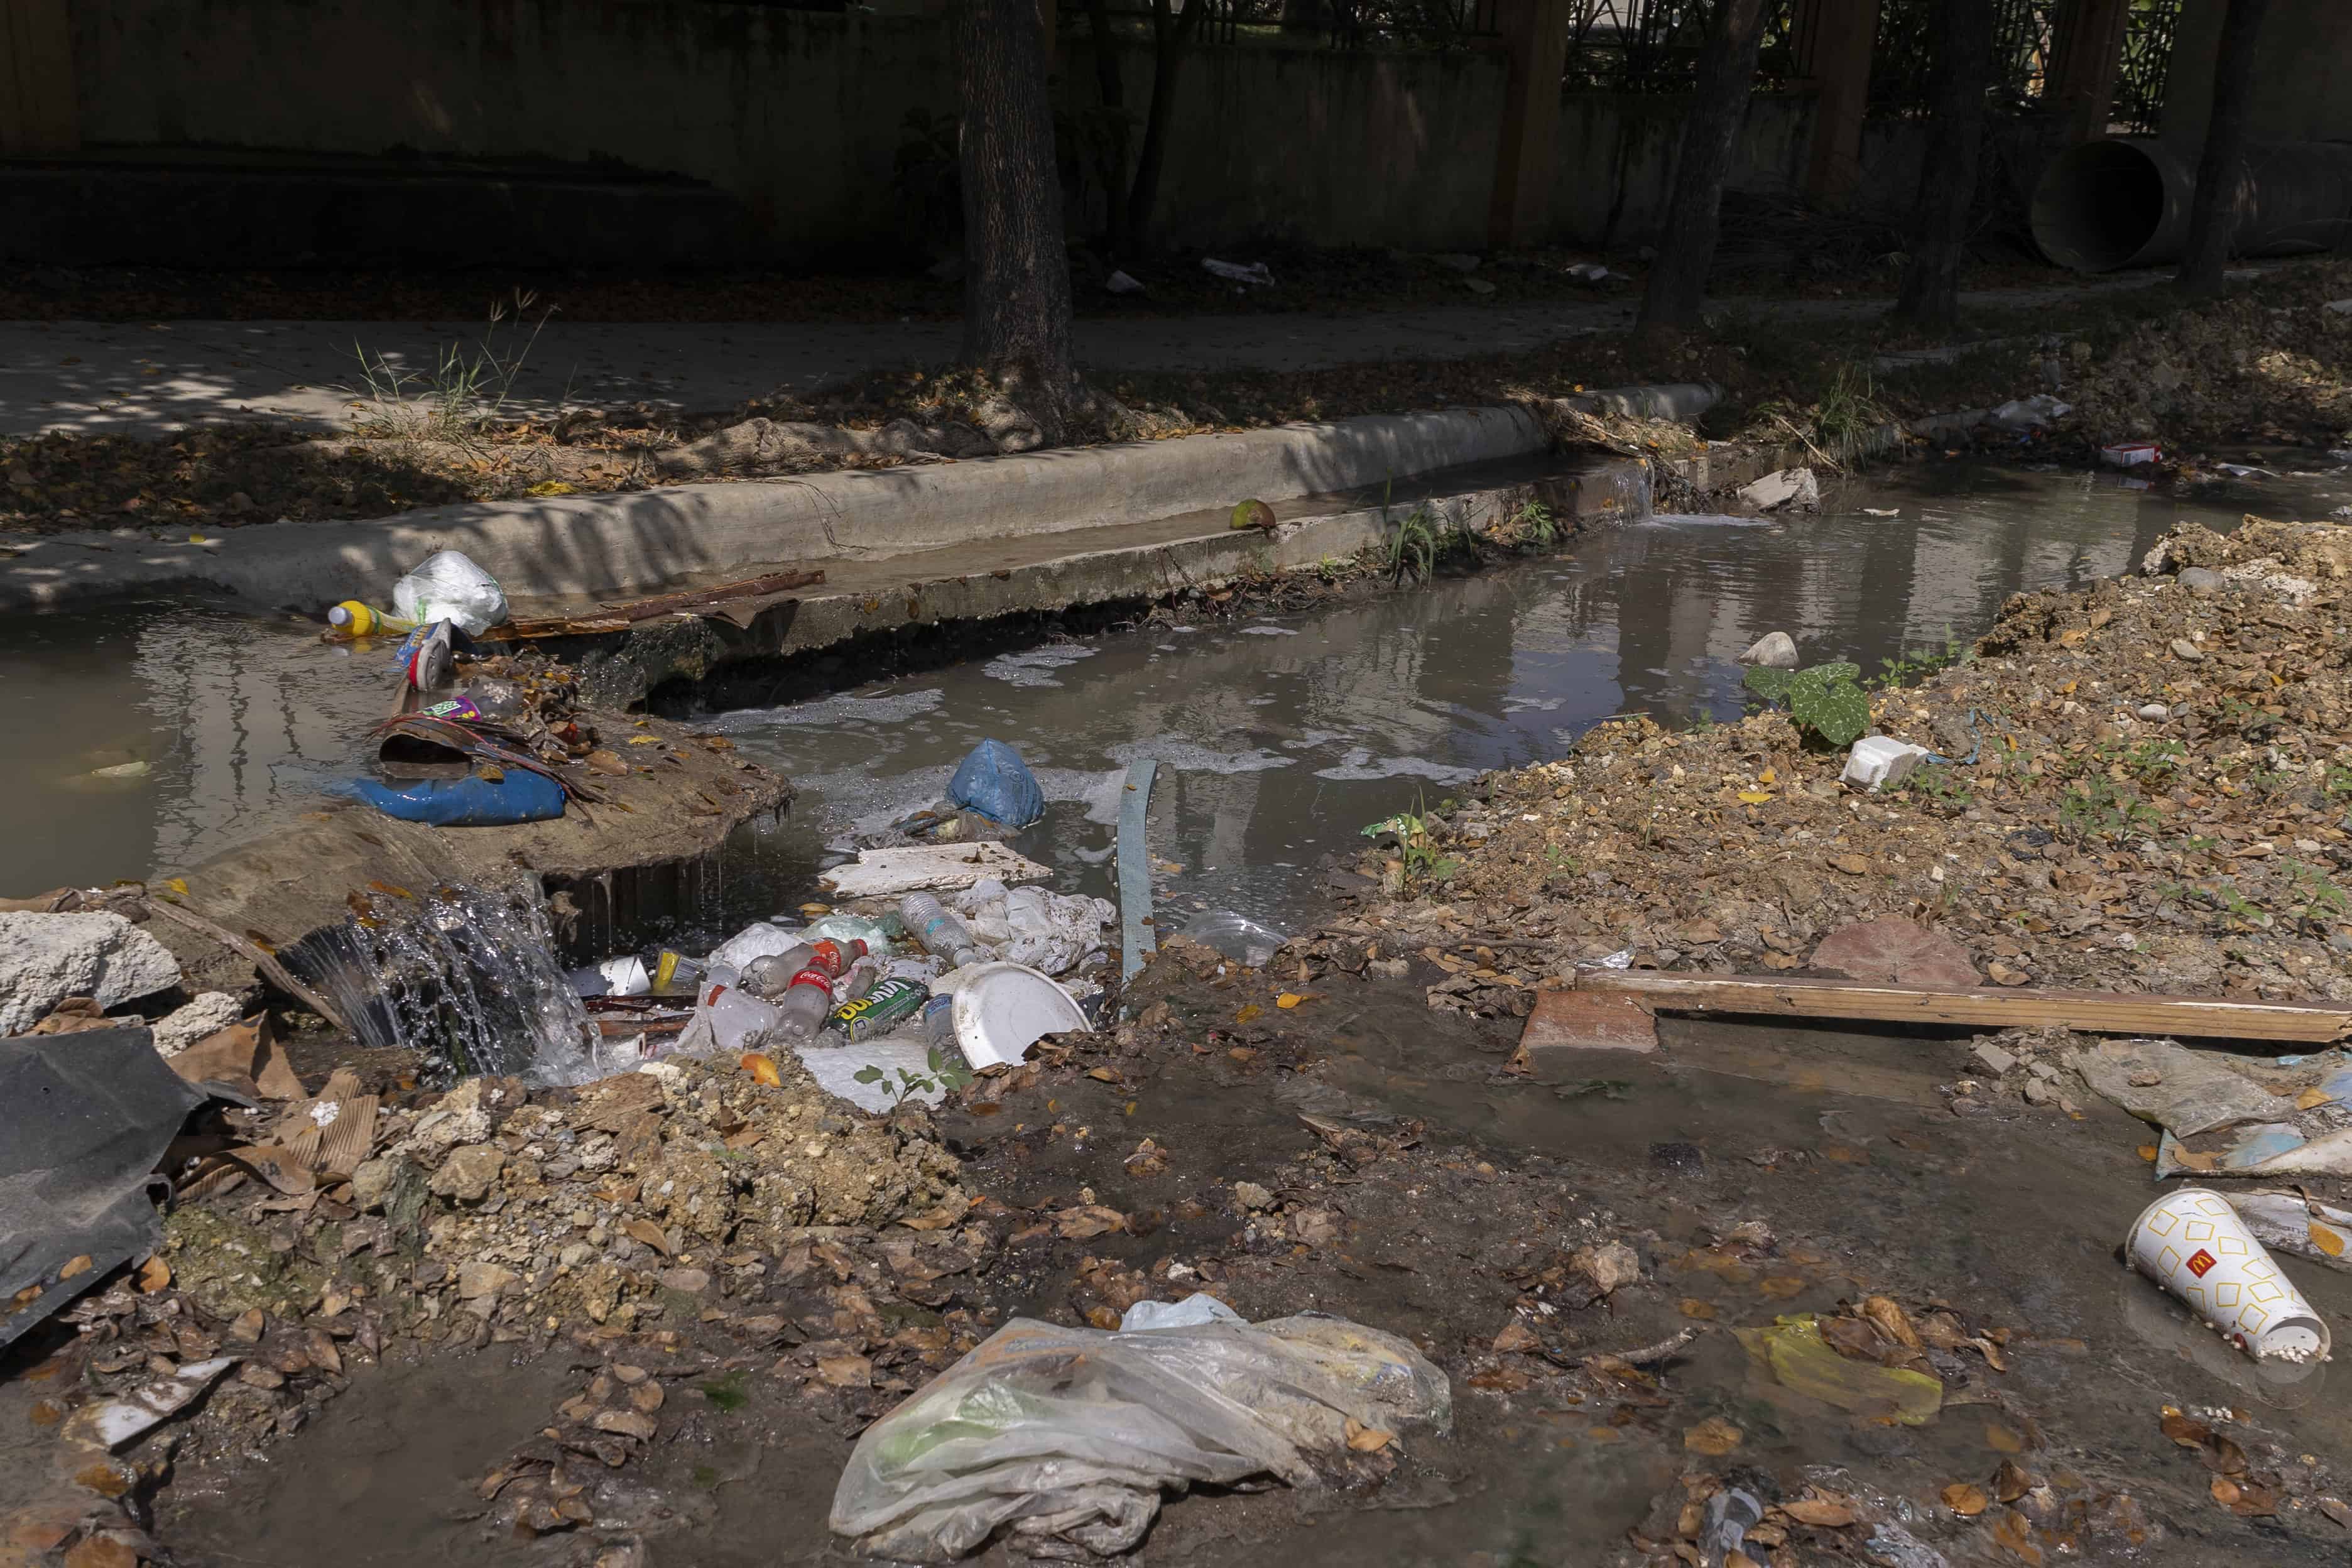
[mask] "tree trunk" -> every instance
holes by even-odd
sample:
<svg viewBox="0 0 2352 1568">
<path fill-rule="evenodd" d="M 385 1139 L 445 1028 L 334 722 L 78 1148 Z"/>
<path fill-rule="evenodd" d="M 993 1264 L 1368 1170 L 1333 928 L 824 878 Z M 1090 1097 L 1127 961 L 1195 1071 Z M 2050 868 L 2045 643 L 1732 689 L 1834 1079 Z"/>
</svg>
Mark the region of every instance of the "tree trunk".
<svg viewBox="0 0 2352 1568">
<path fill-rule="evenodd" d="M 1114 260 L 1124 262 L 1134 258 L 1135 248 L 1128 226 L 1131 185 L 1129 174 L 1129 124 L 1124 102 L 1124 81 L 1108 20 L 1108 0 L 1087 0 L 1087 17 L 1093 44 L 1098 92 L 1102 113 L 1102 142 L 1098 171 L 1105 192 L 1106 244 Z"/>
<path fill-rule="evenodd" d="M 2218 44 L 2210 112 L 2190 207 L 2189 229 L 2176 283 L 2190 294 L 2211 297 L 2222 291 L 2224 269 L 2252 196 L 2246 155 L 2250 115 L 2253 100 L 2257 43 L 2269 0 L 2229 0 Z"/>
<path fill-rule="evenodd" d="M 1721 195 L 1729 174 L 1750 92 L 1761 40 L 1763 0 L 1721 0 L 1699 63 L 1693 100 L 1685 123 L 1665 227 L 1650 276 L 1636 328 L 1644 332 L 1691 328 L 1702 320 L 1706 282 L 1717 237 Z"/>
<path fill-rule="evenodd" d="M 952 36 L 961 103 L 960 146 L 966 237 L 966 280 L 962 359 L 996 377 L 1014 408 L 986 422 L 1001 450 L 1024 450 L 1062 440 L 1071 415 L 1083 403 L 1073 360 L 1072 302 L 1043 36 L 1034 0 L 958 0 Z"/>
<path fill-rule="evenodd" d="M 1991 0 L 1940 0 L 1935 14 L 1937 86 L 1931 132 L 1914 208 L 1910 252 L 1893 316 L 1920 326 L 1947 330 L 1957 324 L 1960 274 L 1979 179 L 1986 112 L 1986 95 L 1993 76 Z"/>
<path fill-rule="evenodd" d="M 1139 252 L 1144 247 L 1164 161 L 1179 68 L 1208 9 L 1204 0 L 1190 0 L 1181 15 L 1171 17 L 1171 0 L 1151 0 L 1154 48 L 1154 74 L 1144 133 L 1129 198 L 1126 225 L 1128 241 Z"/>
</svg>

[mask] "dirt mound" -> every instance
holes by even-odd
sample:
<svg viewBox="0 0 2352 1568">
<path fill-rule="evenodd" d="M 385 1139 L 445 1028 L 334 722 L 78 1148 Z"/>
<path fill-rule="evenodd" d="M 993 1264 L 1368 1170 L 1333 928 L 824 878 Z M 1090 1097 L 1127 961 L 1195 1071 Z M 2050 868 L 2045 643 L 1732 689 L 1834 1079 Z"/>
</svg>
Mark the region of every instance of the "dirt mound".
<svg viewBox="0 0 2352 1568">
<path fill-rule="evenodd" d="M 2192 526 L 2169 535 L 2150 556 L 2151 568 L 2200 565 L 2206 571 L 2105 583 L 2089 591 L 2019 596 L 1965 662 L 1871 699 L 1873 729 L 1941 753 L 1894 793 L 1867 795 L 1840 784 L 1843 752 L 1818 749 L 1780 711 L 1675 734 L 1639 718 L 1599 727 L 1563 760 L 1488 776 L 1454 818 L 1423 819 L 1418 839 L 1372 855 L 1392 902 L 1368 911 L 1397 934 L 1383 949 L 1488 942 L 1428 993 L 1432 1005 L 1485 1014 L 1525 1013 L 1541 977 L 1623 949 L 1638 965 L 1726 972 L 1801 968 L 1823 936 L 1859 921 L 1895 915 L 1938 928 L 1958 940 L 1990 982 L 2291 997 L 2352 996 L 2351 684 L 2344 584 L 2352 542 L 2336 529 L 2255 521 L 2230 540 Z"/>
</svg>

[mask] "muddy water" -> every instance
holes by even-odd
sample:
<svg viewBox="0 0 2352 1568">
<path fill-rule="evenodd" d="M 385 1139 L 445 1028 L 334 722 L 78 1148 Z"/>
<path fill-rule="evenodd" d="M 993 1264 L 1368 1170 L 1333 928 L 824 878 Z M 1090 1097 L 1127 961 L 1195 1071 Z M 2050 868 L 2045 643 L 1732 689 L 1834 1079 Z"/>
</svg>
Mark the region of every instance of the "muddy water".
<svg viewBox="0 0 2352 1568">
<path fill-rule="evenodd" d="M 1820 516 L 1776 521 L 1666 517 L 1594 537 L 1546 562 L 1305 616 L 1250 616 L 1229 625 L 1158 628 L 1034 649 L 798 704 L 718 715 L 714 723 L 805 790 L 789 820 L 739 845 L 767 875 L 738 885 L 737 914 L 753 914 L 760 889 L 805 888 L 827 847 L 939 796 L 956 760 L 984 734 L 1011 742 L 1039 773 L 1052 809 L 1018 847 L 1060 871 L 1057 885 L 1108 896 L 1122 770 L 1139 757 L 1162 763 L 1151 814 L 1151 853 L 1180 868 L 1161 883 L 1177 908 L 1231 906 L 1274 922 L 1305 917 L 1324 895 L 1310 869 L 1320 856 L 1360 843 L 1359 828 L 1418 801 L 1437 804 L 1476 773 L 1555 755 L 1599 719 L 1643 710 L 1670 724 L 1738 716 L 1744 703 L 1737 655 L 1768 630 L 1790 632 L 1810 662 L 1845 658 L 1876 672 L 1885 661 L 1973 639 L 2014 591 L 2086 584 L 2133 566 L 2158 536 L 2185 517 L 2233 527 L 2246 500 L 2209 489 L 2189 501 L 2095 477 L 1953 465 L 1909 468 L 1843 486 Z"/>
<path fill-rule="evenodd" d="M 938 795 L 955 760 L 983 734 L 1011 741 L 1042 774 L 1053 812 L 1021 847 L 1055 866 L 1066 889 L 1107 892 L 1118 773 L 1140 756 L 1162 763 L 1150 836 L 1174 898 L 1297 919 L 1318 896 L 1306 868 L 1370 822 L 1422 798 L 1434 803 L 1475 772 L 1553 754 L 1599 718 L 1634 710 L 1674 722 L 1739 710 L 1738 652 L 1765 630 L 1789 630 L 1812 658 L 1878 662 L 1976 635 L 2010 592 L 2117 573 L 2179 518 L 2230 523 L 2245 509 L 2323 516 L 2347 486 L 2309 479 L 2168 495 L 2101 478 L 1943 463 L 1871 476 L 1832 495 L 1825 514 L 1776 524 L 1669 518 L 1593 537 L 1545 562 L 1305 616 L 1123 634 L 1021 651 L 790 706 L 723 714 L 716 722 L 805 790 L 789 821 L 730 847 L 730 918 L 799 901 L 830 843 Z M 0 790 L 14 829 L 0 843 L 0 895 L 145 876 L 266 835 L 358 768 L 362 731 L 387 705 L 389 649 L 324 646 L 307 624 L 167 605 L 100 616 L 10 618 L 0 626 Z"/>
</svg>

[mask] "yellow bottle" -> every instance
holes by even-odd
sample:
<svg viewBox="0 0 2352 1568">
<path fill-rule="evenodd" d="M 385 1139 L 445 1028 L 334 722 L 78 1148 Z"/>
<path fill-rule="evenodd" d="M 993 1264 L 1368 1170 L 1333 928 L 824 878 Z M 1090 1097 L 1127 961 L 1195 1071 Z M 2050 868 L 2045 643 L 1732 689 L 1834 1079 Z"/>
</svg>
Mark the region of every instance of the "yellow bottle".
<svg viewBox="0 0 2352 1568">
<path fill-rule="evenodd" d="M 414 628 L 415 623 L 376 610 L 357 599 L 339 603 L 328 612 L 329 624 L 336 630 L 349 637 L 364 637 L 379 633 L 404 633 Z"/>
</svg>

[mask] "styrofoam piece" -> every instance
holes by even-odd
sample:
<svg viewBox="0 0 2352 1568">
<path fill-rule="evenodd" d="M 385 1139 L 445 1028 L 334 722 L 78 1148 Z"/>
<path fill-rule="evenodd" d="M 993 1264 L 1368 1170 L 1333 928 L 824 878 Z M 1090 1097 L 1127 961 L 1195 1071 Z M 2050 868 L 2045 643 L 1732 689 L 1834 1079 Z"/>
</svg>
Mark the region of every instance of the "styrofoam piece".
<svg viewBox="0 0 2352 1568">
<path fill-rule="evenodd" d="M 1884 736 L 1871 736 L 1858 741 L 1852 750 L 1842 776 L 1844 783 L 1876 792 L 1903 784 L 1931 753 L 1926 748 Z"/>
<path fill-rule="evenodd" d="M 901 1101 L 899 1071 L 912 1073 L 921 1085 L 903 1099 L 929 1107 L 940 1105 L 946 1092 L 929 1068 L 929 1048 L 919 1033 L 896 1035 L 840 1045 L 809 1044 L 795 1046 L 794 1052 L 824 1090 L 871 1112 L 887 1113 Z M 860 1082 L 856 1075 L 870 1067 L 877 1068 L 884 1074 L 884 1082 Z"/>
<path fill-rule="evenodd" d="M 76 1417 L 90 1436 L 108 1449 L 116 1449 L 145 1433 L 187 1406 L 243 1358 L 233 1354 L 184 1364 L 170 1375 L 157 1378 Z"/>
<path fill-rule="evenodd" d="M 820 875 L 820 884 L 829 892 L 843 899 L 887 896 L 918 890 L 962 889 L 986 878 L 1008 884 L 1049 879 L 1050 869 L 994 841 L 866 848 L 855 863 L 836 867 Z"/>
<path fill-rule="evenodd" d="M 2155 463 L 2160 459 L 2160 447 L 2156 442 L 2127 442 L 2099 447 L 2099 456 L 2111 467 L 2125 468 Z"/>
<path fill-rule="evenodd" d="M 2331 1343 L 2328 1328 L 2221 1194 L 2206 1189 L 2188 1188 L 2168 1194 L 2142 1211 L 2126 1242 L 2135 1267 L 2189 1306 L 2227 1340 L 2258 1359 L 2275 1357 L 2301 1363 L 2326 1357 Z"/>
<path fill-rule="evenodd" d="M 1081 1006 L 1066 989 L 1041 972 L 1020 964 L 994 963 L 971 965 L 942 979 L 951 983 L 951 1016 L 959 1047 L 974 1069 L 1020 1063 L 1031 1043 L 1047 1034 L 1090 1030 L 1092 1026 Z"/>
</svg>

